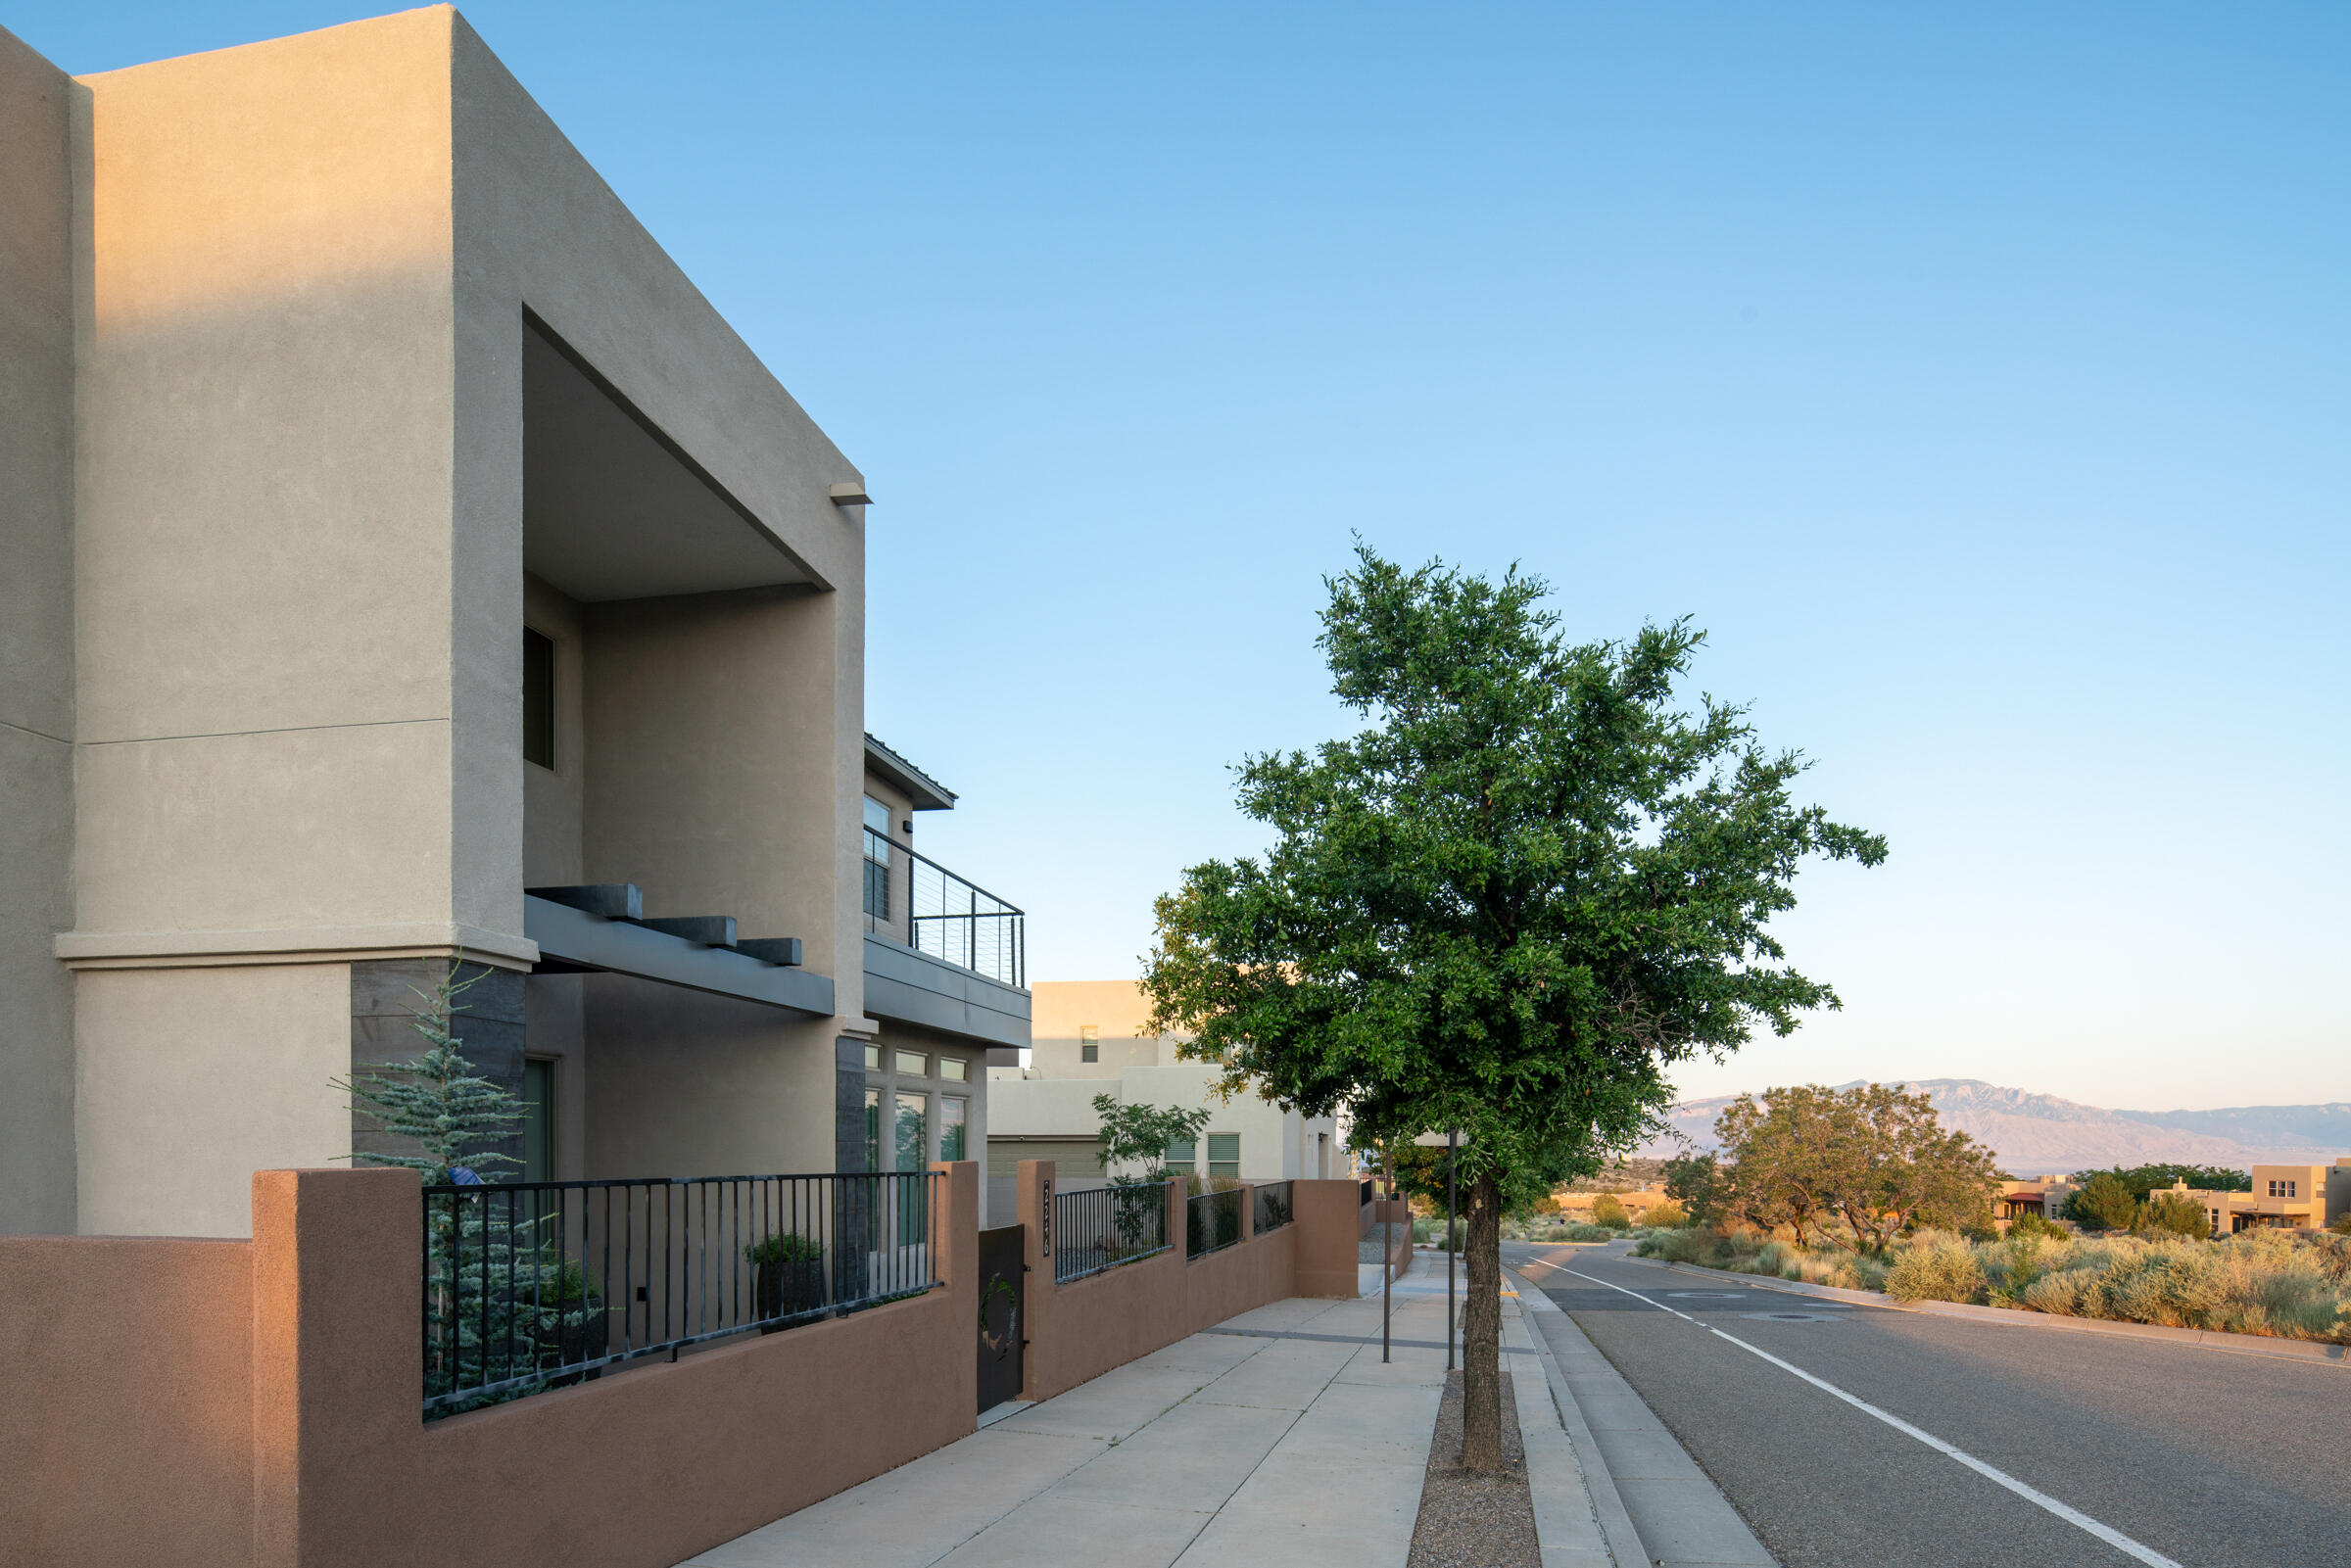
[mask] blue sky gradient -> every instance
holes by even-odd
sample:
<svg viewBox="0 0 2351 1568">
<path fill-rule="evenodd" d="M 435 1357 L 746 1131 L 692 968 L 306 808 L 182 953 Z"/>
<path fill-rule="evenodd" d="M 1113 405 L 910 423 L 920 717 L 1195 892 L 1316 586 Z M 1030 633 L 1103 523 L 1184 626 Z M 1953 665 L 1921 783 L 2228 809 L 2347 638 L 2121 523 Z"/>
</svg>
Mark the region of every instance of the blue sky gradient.
<svg viewBox="0 0 2351 1568">
<path fill-rule="evenodd" d="M 1811 874 L 1784 933 L 1799 964 L 1840 987 L 1847 1011 L 1682 1076 L 1692 1094 L 1812 1078 L 1972 1075 L 2103 1104 L 2151 1108 L 2351 1098 L 2344 1008 L 2347 585 L 2351 528 L 2351 9 L 2183 6 L 664 6 L 486 3 L 466 17 L 869 478 L 871 728 L 964 793 L 964 807 L 921 825 L 925 850 L 1031 909 L 1032 972 L 1043 979 L 1132 974 L 1151 902 L 1191 862 L 1263 842 L 1233 811 L 1227 765 L 1251 750 L 1308 744 L 1345 725 L 1312 646 L 1322 575 L 1343 565 L 1352 530 L 1388 554 L 1545 575 L 1571 630 L 1598 639 L 1687 613 L 1712 634 L 1699 685 L 1751 704 L 1766 739 L 1810 753 L 1815 798 L 1892 839 L 1885 869 Z M 281 4 L 20 6 L 6 25 L 78 73 L 352 20 L 357 10 Z"/>
</svg>

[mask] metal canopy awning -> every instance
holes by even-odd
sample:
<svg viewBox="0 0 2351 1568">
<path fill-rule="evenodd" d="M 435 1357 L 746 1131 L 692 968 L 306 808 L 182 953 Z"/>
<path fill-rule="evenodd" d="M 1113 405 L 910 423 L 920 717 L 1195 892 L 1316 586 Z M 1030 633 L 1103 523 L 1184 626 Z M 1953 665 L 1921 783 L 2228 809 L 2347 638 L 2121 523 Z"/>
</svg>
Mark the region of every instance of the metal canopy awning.
<svg viewBox="0 0 2351 1568">
<path fill-rule="evenodd" d="M 533 974 L 613 973 L 827 1017 L 835 1014 L 834 980 L 798 968 L 800 943 L 794 938 L 737 939 L 731 916 L 645 921 L 638 891 L 631 883 L 589 886 L 525 890 L 524 933 L 539 946 L 541 956 Z"/>
</svg>

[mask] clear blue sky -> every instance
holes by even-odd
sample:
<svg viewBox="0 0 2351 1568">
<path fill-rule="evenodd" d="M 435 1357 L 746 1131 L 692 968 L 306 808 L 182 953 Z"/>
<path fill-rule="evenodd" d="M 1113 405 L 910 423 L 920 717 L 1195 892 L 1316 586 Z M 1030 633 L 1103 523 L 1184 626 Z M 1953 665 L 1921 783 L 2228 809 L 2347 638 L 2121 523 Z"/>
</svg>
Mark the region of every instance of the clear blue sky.
<svg viewBox="0 0 2351 1568">
<path fill-rule="evenodd" d="M 1684 1077 L 1693 1094 L 1814 1077 L 1967 1075 L 2124 1107 L 2351 1098 L 2344 588 L 2351 577 L 2351 9 L 2331 6 L 907 6 L 475 4 L 467 18 L 871 480 L 870 727 L 964 793 L 964 807 L 923 823 L 925 848 L 1030 909 L 1032 973 L 1046 979 L 1132 974 L 1151 901 L 1190 862 L 1260 842 L 1232 810 L 1226 765 L 1249 750 L 1308 743 L 1342 724 L 1312 647 L 1315 609 L 1354 529 L 1387 553 L 1543 573 L 1573 630 L 1600 638 L 1687 612 L 1713 634 L 1702 685 L 1752 703 L 1767 737 L 1813 754 L 1815 797 L 1893 841 L 1886 869 L 1811 875 L 1786 933 L 1799 963 L 1841 987 L 1847 1011 Z M 16 6 L 5 24 L 77 73 L 352 20 L 337 3 L 105 4 Z"/>
</svg>

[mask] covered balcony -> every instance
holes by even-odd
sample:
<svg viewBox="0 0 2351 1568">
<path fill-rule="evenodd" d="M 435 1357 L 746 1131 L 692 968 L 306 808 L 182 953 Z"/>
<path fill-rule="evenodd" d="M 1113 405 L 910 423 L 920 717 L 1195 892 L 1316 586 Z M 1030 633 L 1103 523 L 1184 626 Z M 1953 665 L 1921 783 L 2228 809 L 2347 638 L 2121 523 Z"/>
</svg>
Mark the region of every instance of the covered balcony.
<svg viewBox="0 0 2351 1568">
<path fill-rule="evenodd" d="M 1020 907 L 914 850 L 906 838 L 891 831 L 898 811 L 949 809 L 956 797 L 870 735 L 867 738 L 868 784 L 878 784 L 891 798 L 886 801 L 869 791 L 862 845 L 862 881 L 866 1011 L 875 1019 L 934 1029 L 1000 1047 L 1024 1047 L 1030 1043 L 1031 1007 L 1026 965 L 1026 913 Z"/>
</svg>

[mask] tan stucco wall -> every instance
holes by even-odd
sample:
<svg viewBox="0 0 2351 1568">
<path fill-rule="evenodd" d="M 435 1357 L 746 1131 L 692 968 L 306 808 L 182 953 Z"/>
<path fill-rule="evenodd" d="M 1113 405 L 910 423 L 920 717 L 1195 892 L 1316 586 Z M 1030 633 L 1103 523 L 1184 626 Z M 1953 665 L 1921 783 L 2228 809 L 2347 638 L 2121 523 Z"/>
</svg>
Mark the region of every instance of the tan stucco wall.
<svg viewBox="0 0 2351 1568">
<path fill-rule="evenodd" d="M 0 993 L 8 1012 L 0 1032 L 0 1233 L 72 1231 L 73 1224 L 72 978 L 52 957 L 53 936 L 72 925 L 72 574 L 74 230 L 77 203 L 72 160 L 74 85 L 6 31 L 0 33 Z"/>
<path fill-rule="evenodd" d="M 252 1244 L 229 1241 L 42 1237 L 0 1240 L 0 1342 L 11 1358 L 10 1397 L 0 1401 L 0 1561 L 55 1568 L 116 1568 L 122 1564 L 167 1563 L 192 1568 L 240 1568 L 252 1559 Z"/>
<path fill-rule="evenodd" d="M 519 679 L 522 316 L 526 308 L 777 535 L 830 591 L 755 590 L 580 606 L 581 880 L 639 882 L 648 915 L 734 914 L 744 936 L 800 936 L 810 971 L 832 977 L 840 1017 L 861 1016 L 862 974 L 856 823 L 862 772 L 863 517 L 831 504 L 830 485 L 862 478 L 460 19 L 450 23 L 456 255 L 457 537 L 484 551 L 480 571 L 461 575 L 456 615 L 457 851 L 521 798 L 512 719 Z M 587 984 L 587 1164 L 601 1174 L 833 1168 L 834 1022 L 600 977 Z M 520 885 L 457 887 L 458 907 L 497 905 Z M 642 1127 L 620 1124 L 632 1095 Z"/>
<path fill-rule="evenodd" d="M 1292 1189 L 1294 1221 L 1263 1236 L 1255 1234 L 1255 1198 L 1243 1193 L 1243 1242 L 1189 1260 L 1184 1254 L 1184 1199 L 1178 1186 L 1170 1185 L 1166 1222 L 1174 1246 L 1164 1253 L 1064 1284 L 1056 1284 L 1054 1258 L 1044 1250 L 1045 1202 L 1056 1173 L 1054 1161 L 1023 1160 L 1018 1168 L 1015 1205 L 1025 1232 L 1024 1307 L 1028 1316 L 1023 1398 L 1047 1400 L 1103 1373 L 1259 1306 L 1296 1295 L 1355 1296 L 1358 1224 L 1357 1185 L 1338 1181 L 1296 1182 Z"/>
<path fill-rule="evenodd" d="M 82 330 L 76 558 L 78 906 L 53 952 L 80 969 L 80 1107 L 46 1122 L 80 1129 L 81 1228 L 241 1234 L 247 1221 L 230 1178 L 264 1164 L 321 1162 L 349 1146 L 318 1141 L 351 1027 L 342 994 L 349 961 L 467 952 L 521 964 L 524 881 L 638 880 L 653 913 L 737 914 L 746 935 L 799 935 L 850 1019 L 862 1009 L 856 827 L 862 766 L 863 509 L 834 507 L 828 487 L 861 478 L 461 21 L 446 6 L 89 78 L 89 302 Z M 523 581 L 521 361 L 524 310 L 533 311 L 784 542 L 821 588 L 578 606 Z M 777 1012 L 697 1040 L 706 998 L 632 999 L 600 1029 L 541 998 L 568 1067 L 582 1163 L 600 1147 L 595 1074 L 611 1046 L 615 1096 L 635 1092 L 649 1130 L 603 1138 L 636 1173 L 832 1167 L 834 1021 Z M 519 751 L 520 629 L 526 618 L 571 619 L 579 639 L 557 731 L 580 766 L 533 782 Z M 149 1135 L 185 1105 L 222 1112 L 185 1179 L 160 1177 L 183 1143 Z M 63 762 L 10 773 L 55 786 L 27 820 L 63 824 Z"/>
<path fill-rule="evenodd" d="M 444 24 L 418 14 L 92 76 L 92 321 L 82 359 L 77 573 L 82 846 L 80 930 L 115 935 L 450 923 L 451 333 L 448 97 Z"/>
<path fill-rule="evenodd" d="M 320 964 L 84 971 L 78 977 L 76 1117 L 80 1196 L 78 1225 L 84 1234 L 236 1236 L 248 1234 L 251 1175 L 258 1166 L 322 1165 L 351 1150 L 349 1101 L 327 1085 L 350 1069 L 351 985 L 348 965 Z"/>
</svg>

